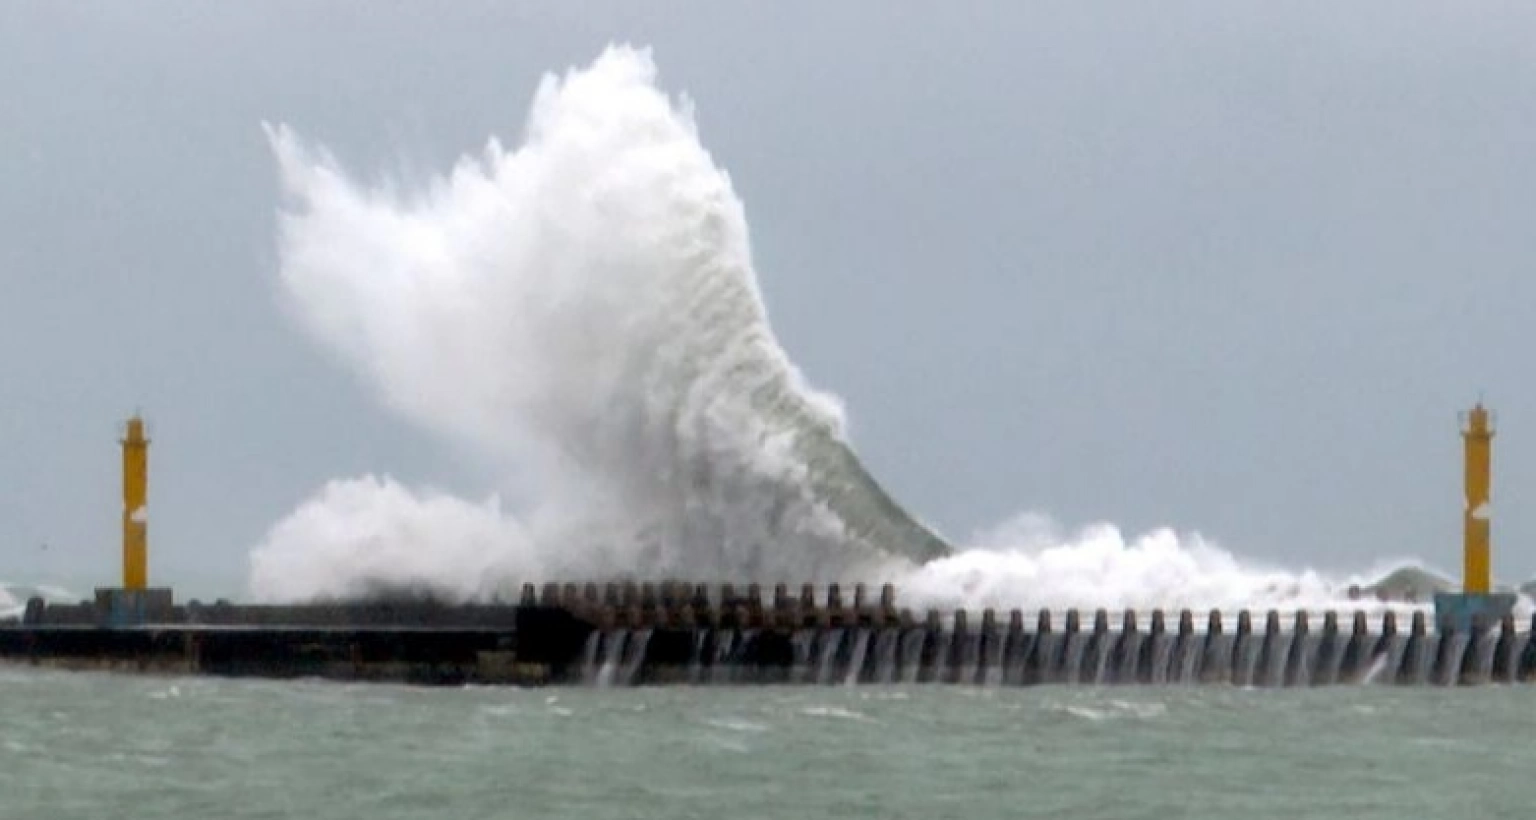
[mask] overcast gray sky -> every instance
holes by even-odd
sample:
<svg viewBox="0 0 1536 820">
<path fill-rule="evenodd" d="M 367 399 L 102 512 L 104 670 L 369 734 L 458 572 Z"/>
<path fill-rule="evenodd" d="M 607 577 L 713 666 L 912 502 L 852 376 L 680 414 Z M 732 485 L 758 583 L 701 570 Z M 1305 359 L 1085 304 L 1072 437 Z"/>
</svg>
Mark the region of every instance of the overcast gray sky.
<svg viewBox="0 0 1536 820">
<path fill-rule="evenodd" d="M 1497 410 L 1495 570 L 1510 581 L 1536 574 L 1536 383 L 1529 363 L 1536 285 L 1536 4 L 1485 4 L 1475 14 L 1446 4 L 993 4 L 940 14 L 930 4 L 667 4 L 654 14 L 630 4 L 395 3 L 71 4 L 0 4 L 0 580 L 60 580 L 81 589 L 116 579 L 118 547 L 117 423 L 137 406 L 153 421 L 151 572 L 190 595 L 239 593 L 251 545 L 327 479 L 375 470 L 481 497 L 489 486 L 476 467 L 383 410 L 370 391 L 297 331 L 274 298 L 276 175 L 260 122 L 286 121 L 363 171 L 441 168 L 494 134 L 514 143 L 540 74 L 590 62 L 610 40 L 653 46 L 664 88 L 693 96 L 704 141 L 745 199 L 762 288 L 778 335 L 811 380 L 846 399 L 855 443 L 872 470 L 908 506 L 957 538 L 1023 510 L 1047 511 L 1069 526 L 1108 519 L 1133 532 L 1161 524 L 1202 532 L 1237 553 L 1288 566 L 1354 570 L 1403 554 L 1459 568 L 1460 453 L 1454 415 L 1482 392 Z"/>
</svg>

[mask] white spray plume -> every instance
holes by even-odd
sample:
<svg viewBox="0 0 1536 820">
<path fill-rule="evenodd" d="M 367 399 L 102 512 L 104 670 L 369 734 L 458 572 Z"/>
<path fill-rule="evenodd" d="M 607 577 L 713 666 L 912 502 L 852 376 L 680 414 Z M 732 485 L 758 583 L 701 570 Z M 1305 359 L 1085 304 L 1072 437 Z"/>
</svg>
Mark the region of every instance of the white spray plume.
<svg viewBox="0 0 1536 820">
<path fill-rule="evenodd" d="M 648 52 L 611 47 L 589 68 L 545 78 L 533 100 L 522 145 L 509 151 L 496 141 L 417 193 L 353 183 L 324 151 L 310 149 L 286 126 L 268 128 L 288 202 L 280 218 L 280 279 L 285 297 L 306 329 L 375 387 L 388 405 L 418 425 L 497 460 L 513 480 L 539 487 L 530 536 L 550 559 L 517 568 L 528 575 L 559 570 L 597 578 L 621 575 L 849 579 L 897 555 L 923 560 L 948 551 L 943 542 L 901 510 L 864 471 L 844 441 L 838 401 L 806 386 L 770 331 L 751 262 L 744 211 L 726 176 L 701 146 L 688 102 L 675 103 L 658 89 Z M 266 597 L 305 595 L 347 580 L 298 581 L 268 569 L 316 544 L 333 553 L 329 533 L 306 529 L 326 517 L 314 509 L 279 526 L 254 554 L 256 593 Z M 306 570 L 363 573 L 379 564 L 360 554 L 354 562 L 327 561 Z"/>
<path fill-rule="evenodd" d="M 460 599 L 506 595 L 521 581 L 675 577 L 743 581 L 895 580 L 911 605 L 1056 607 L 1316 605 L 1341 599 L 1348 580 L 1254 568 L 1200 539 L 1158 530 L 1128 542 L 1114 527 L 1098 526 L 1066 538 L 1040 518 L 1020 518 L 957 555 L 896 505 L 866 473 L 844 439 L 841 403 L 807 386 L 771 333 L 753 269 L 744 210 L 727 177 L 702 146 L 688 100 L 674 101 L 657 88 L 650 52 L 613 46 L 587 68 L 544 78 L 533 100 L 521 144 L 510 150 L 495 140 L 419 191 L 388 181 L 359 185 L 322 149 L 308 146 L 286 125 L 267 128 L 287 200 L 280 218 L 281 292 L 302 325 L 405 418 L 504 467 L 508 486 L 535 486 L 537 494 L 515 520 L 495 497 L 477 504 L 371 477 L 334 482 L 275 526 L 251 555 L 253 594 L 266 601 L 364 595 L 379 588 L 423 587 Z"/>
<path fill-rule="evenodd" d="M 501 585 L 509 577 L 539 576 L 537 555 L 521 525 L 501 512 L 498 498 L 477 505 L 434 491 L 414 492 L 390 479 L 371 477 L 333 481 L 277 525 L 268 536 L 267 543 L 253 554 L 251 584 L 259 601 L 301 600 L 362 597 L 382 591 L 427 592 L 450 599 L 489 599 L 507 592 Z"/>
</svg>

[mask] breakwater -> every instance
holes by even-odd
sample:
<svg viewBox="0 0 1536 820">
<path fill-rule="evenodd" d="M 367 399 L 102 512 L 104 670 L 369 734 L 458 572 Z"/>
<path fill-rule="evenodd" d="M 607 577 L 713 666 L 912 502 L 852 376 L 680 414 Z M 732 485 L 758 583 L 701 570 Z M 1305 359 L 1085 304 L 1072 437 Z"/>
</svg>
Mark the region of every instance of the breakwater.
<svg viewBox="0 0 1536 820">
<path fill-rule="evenodd" d="M 668 583 L 526 585 L 517 603 L 456 605 L 411 598 L 292 606 L 165 605 L 137 624 L 111 624 L 103 601 L 60 606 L 32 600 L 21 623 L 0 627 L 0 659 L 58 667 L 245 676 L 386 680 L 431 684 L 784 684 L 1147 685 L 1202 684 L 1272 687 L 1348 684 L 1461 685 L 1536 681 L 1536 644 L 1511 616 L 1464 631 L 1432 629 L 1423 610 L 1370 618 L 1364 613 L 1208 612 L 1049 612 L 914 612 L 897 605 L 895 590 L 802 586 L 793 596 L 789 588 Z"/>
</svg>

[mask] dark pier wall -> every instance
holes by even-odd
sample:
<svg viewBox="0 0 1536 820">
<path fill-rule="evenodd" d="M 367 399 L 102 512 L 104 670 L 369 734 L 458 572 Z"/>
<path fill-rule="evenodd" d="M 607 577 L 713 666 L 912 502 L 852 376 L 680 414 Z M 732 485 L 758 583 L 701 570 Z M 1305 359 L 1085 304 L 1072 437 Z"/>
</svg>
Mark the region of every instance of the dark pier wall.
<svg viewBox="0 0 1536 820">
<path fill-rule="evenodd" d="M 126 627 L 108 626 L 99 607 L 31 605 L 22 624 L 0 628 L 0 659 L 61 667 L 263 677 L 313 677 L 439 684 L 480 683 L 616 685 L 794 683 L 798 684 L 1131 685 L 1205 684 L 1280 687 L 1365 683 L 1444 686 L 1536 680 L 1536 646 L 1511 617 L 1464 632 L 1432 631 L 1423 612 L 1414 612 L 1404 628 L 1390 611 L 1374 621 L 1363 613 L 1337 614 L 1224 613 L 1107 612 L 1021 613 L 924 612 L 922 619 L 899 607 L 889 585 L 872 595 L 864 586 L 790 589 L 670 583 L 655 584 L 552 584 L 525 588 L 518 604 L 459 606 L 416 600 L 273 607 L 190 604 L 161 612 L 163 622 Z"/>
</svg>

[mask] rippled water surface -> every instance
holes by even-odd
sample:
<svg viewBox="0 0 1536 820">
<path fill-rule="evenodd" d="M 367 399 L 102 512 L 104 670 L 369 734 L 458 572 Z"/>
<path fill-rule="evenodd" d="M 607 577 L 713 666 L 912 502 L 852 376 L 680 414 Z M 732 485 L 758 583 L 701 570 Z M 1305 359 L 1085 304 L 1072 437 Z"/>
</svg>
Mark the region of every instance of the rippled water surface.
<svg viewBox="0 0 1536 820">
<path fill-rule="evenodd" d="M 426 817 L 741 818 L 888 817 L 1391 817 L 1527 816 L 1536 800 L 1536 689 L 1343 687 L 1321 689 L 864 687 L 584 689 L 423 689 L 376 685 L 138 677 L 0 669 L 0 818 Z"/>
</svg>

